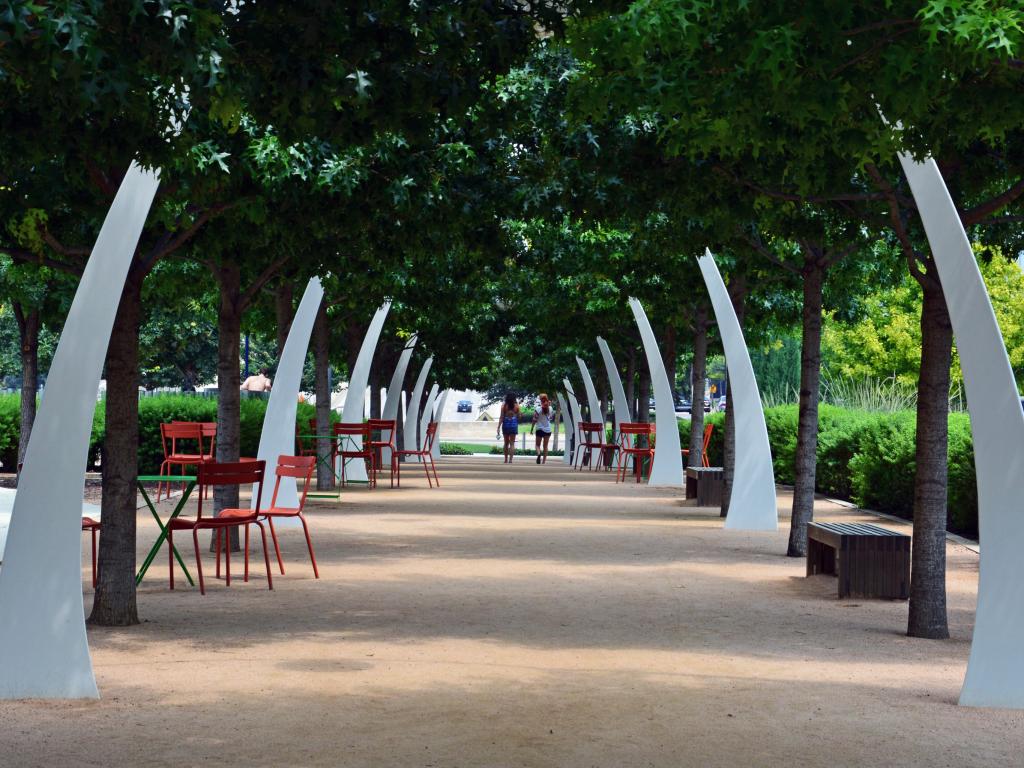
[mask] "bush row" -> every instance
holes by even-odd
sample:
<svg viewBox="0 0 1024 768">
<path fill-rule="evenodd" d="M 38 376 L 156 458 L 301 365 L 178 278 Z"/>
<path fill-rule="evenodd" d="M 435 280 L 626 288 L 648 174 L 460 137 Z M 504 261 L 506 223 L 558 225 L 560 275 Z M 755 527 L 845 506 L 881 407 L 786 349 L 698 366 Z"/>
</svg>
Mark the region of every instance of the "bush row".
<svg viewBox="0 0 1024 768">
<path fill-rule="evenodd" d="M 859 411 L 822 404 L 819 411 L 816 484 L 818 492 L 852 501 L 860 506 L 897 515 L 908 519 L 912 518 L 915 459 L 916 416 L 913 411 L 886 413 Z M 969 418 L 966 413 L 951 413 L 949 419 L 947 524 L 950 530 L 970 536 L 977 535 L 977 497 L 973 449 Z M 786 485 L 794 482 L 798 416 L 798 405 L 785 405 L 764 409 L 776 481 Z M 721 466 L 724 446 L 723 413 L 706 415 L 706 421 L 715 425 L 708 453 L 711 464 Z M 682 446 L 688 446 L 690 421 L 680 420 L 679 427 Z"/>
</svg>

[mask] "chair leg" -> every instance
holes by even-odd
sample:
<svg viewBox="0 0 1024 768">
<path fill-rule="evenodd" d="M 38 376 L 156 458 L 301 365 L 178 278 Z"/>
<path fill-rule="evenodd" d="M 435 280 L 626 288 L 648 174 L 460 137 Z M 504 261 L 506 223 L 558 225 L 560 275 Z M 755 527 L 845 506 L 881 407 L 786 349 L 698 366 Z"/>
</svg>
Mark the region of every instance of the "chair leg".
<svg viewBox="0 0 1024 768">
<path fill-rule="evenodd" d="M 440 487 L 439 478 L 437 474 L 436 467 L 432 454 L 428 452 L 427 456 L 428 456 L 430 463 L 434 476 L 436 487 Z"/>
<path fill-rule="evenodd" d="M 246 524 L 245 527 L 244 554 L 244 582 L 249 582 L 249 550 L 250 528 L 250 524 Z"/>
<path fill-rule="evenodd" d="M 97 532 L 94 526 L 91 530 L 92 556 L 92 584 L 94 591 L 97 586 L 97 540 L 96 536 Z"/>
<path fill-rule="evenodd" d="M 400 471 L 401 463 L 396 456 L 393 460 L 397 469 L 395 477 L 396 477 L 396 487 L 400 487 Z"/>
<path fill-rule="evenodd" d="M 312 565 L 314 572 L 315 578 L 319 578 L 318 568 L 316 563 L 315 556 L 307 523 L 303 515 L 300 513 L 298 517 L 303 527 Z M 271 528 L 273 532 L 272 522 L 271 524 Z"/>
<path fill-rule="evenodd" d="M 221 576 L 221 562 L 222 540 L 222 529 L 218 528 L 212 533 L 216 540 L 216 568 L 215 575 L 218 580 Z"/>
<path fill-rule="evenodd" d="M 268 589 L 273 590 L 272 577 L 269 558 L 269 553 L 267 545 L 266 533 L 263 525 L 258 520 L 255 524 L 260 528 L 263 546 L 268 584 Z"/>
<path fill-rule="evenodd" d="M 198 533 L 198 528 L 193 528 L 193 536 L 197 567 L 197 572 L 199 580 L 201 595 L 205 595 L 205 585 L 202 570 Z"/>
<path fill-rule="evenodd" d="M 158 473 L 161 477 L 165 474 L 165 470 L 167 470 L 167 474 L 169 474 L 169 467 L 167 461 L 161 463 L 160 469 Z M 160 500 L 161 490 L 163 486 L 163 481 L 158 482 L 156 503 L 157 502 L 158 504 Z M 169 485 L 168 487 L 168 497 L 169 495 Z"/>
<path fill-rule="evenodd" d="M 225 572 L 226 586 L 230 586 L 231 582 L 230 563 L 230 549 L 231 545 L 230 536 L 230 532 L 227 528 L 223 529 L 225 544 Z"/>
<path fill-rule="evenodd" d="M 273 518 L 268 516 L 267 521 L 269 525 L 274 546 L 276 557 L 278 562 L 281 575 L 285 575 L 285 571 L 277 537 L 275 527 L 273 523 Z"/>
<path fill-rule="evenodd" d="M 432 488 L 433 486 L 430 474 L 430 470 L 427 461 L 427 456 L 421 453 L 419 457 L 424 468 L 426 476 L 428 480 L 428 487 Z"/>
<path fill-rule="evenodd" d="M 390 484 L 391 488 L 395 488 L 395 477 L 397 461 L 393 450 L 391 451 L 390 466 Z"/>
</svg>

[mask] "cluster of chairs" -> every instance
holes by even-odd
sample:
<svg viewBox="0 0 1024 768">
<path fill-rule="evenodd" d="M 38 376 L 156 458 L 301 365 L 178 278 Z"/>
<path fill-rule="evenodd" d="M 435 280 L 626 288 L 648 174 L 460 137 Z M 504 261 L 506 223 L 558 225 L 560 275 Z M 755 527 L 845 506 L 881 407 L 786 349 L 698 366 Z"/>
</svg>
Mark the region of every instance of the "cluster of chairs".
<svg viewBox="0 0 1024 768">
<path fill-rule="evenodd" d="M 656 428 L 654 423 L 623 422 L 614 442 L 606 442 L 605 425 L 600 422 L 579 422 L 576 432 L 578 437 L 573 456 L 573 467 L 577 470 L 582 470 L 586 456 L 591 456 L 590 467 L 593 471 L 601 466 L 609 470 L 614 463 L 616 482 L 625 481 L 631 462 L 637 483 L 643 478 L 645 470 L 648 478 L 655 451 Z M 707 452 L 714 424 L 705 424 L 703 436 L 702 463 L 705 467 L 709 466 Z M 683 458 L 688 459 L 690 449 L 681 449 Z M 609 453 L 613 457 L 608 460 Z"/>
<path fill-rule="evenodd" d="M 427 427 L 424 445 L 421 449 L 397 449 L 395 442 L 397 428 L 395 420 L 370 419 L 366 422 L 352 423 L 337 422 L 331 426 L 330 448 L 330 460 L 332 468 L 341 462 L 340 482 L 344 488 L 346 481 L 346 468 L 349 461 L 364 460 L 370 489 L 377 486 L 377 474 L 385 470 L 385 450 L 390 458 L 387 462 L 391 487 L 400 487 L 402 458 L 417 457 L 423 465 L 429 488 L 440 485 L 435 462 L 433 458 L 433 449 L 438 426 L 437 422 L 430 422 Z M 300 455 L 316 457 L 318 450 L 316 444 L 308 444 L 301 434 L 296 433 Z M 317 421 L 311 418 L 309 428 L 311 434 L 317 434 Z"/>
</svg>

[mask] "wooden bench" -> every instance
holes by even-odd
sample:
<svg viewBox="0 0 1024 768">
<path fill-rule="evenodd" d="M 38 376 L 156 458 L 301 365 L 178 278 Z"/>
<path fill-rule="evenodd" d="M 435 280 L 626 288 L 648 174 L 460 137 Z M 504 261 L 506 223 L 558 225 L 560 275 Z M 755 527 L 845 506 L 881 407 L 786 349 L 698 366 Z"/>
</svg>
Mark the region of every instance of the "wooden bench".
<svg viewBox="0 0 1024 768">
<path fill-rule="evenodd" d="M 838 597 L 905 599 L 909 598 L 911 537 L 871 524 L 835 523 L 810 523 L 808 527 L 807 576 L 818 574 L 838 575 Z"/>
<path fill-rule="evenodd" d="M 716 506 L 721 507 L 723 500 L 723 467 L 687 467 L 685 471 L 686 481 L 686 499 L 696 498 L 698 506 Z"/>
</svg>

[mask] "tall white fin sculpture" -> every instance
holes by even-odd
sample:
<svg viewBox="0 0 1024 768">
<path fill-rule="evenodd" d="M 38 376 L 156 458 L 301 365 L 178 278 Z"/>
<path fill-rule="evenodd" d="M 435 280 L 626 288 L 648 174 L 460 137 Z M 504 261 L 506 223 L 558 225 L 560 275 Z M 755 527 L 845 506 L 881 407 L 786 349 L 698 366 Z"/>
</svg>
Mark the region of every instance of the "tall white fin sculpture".
<svg viewBox="0 0 1024 768">
<path fill-rule="evenodd" d="M 916 162 L 909 155 L 899 155 L 920 214 L 945 296 L 964 378 L 973 438 L 978 496 L 979 537 L 981 545 L 979 583 L 973 640 L 960 700 L 961 705 L 1013 708 L 1024 708 L 1024 655 L 1021 651 L 1021 639 L 1024 635 L 1024 592 L 1020 585 L 1020 548 L 1024 541 L 1024 519 L 1020 507 L 1024 494 L 1024 418 L 1011 366 L 989 297 L 960 218 L 935 161 Z"/>
<path fill-rule="evenodd" d="M 382 419 L 397 421 L 399 416 L 399 408 L 403 385 L 409 363 L 418 337 L 413 334 L 407 341 L 400 355 L 386 395 L 382 412 Z M 382 466 L 390 466 L 391 452 L 390 448 L 382 448 Z"/>
<path fill-rule="evenodd" d="M 629 302 L 638 326 L 645 351 L 655 398 L 657 436 L 655 454 L 650 473 L 649 484 L 653 486 L 683 487 L 683 474 L 678 427 L 675 415 L 672 389 L 656 339 L 643 307 L 637 299 L 630 297 Z"/>
<path fill-rule="evenodd" d="M 131 163 L 105 219 L 75 295 L 49 371 L 46 393 L 36 417 L 14 503 L 0 578 L 0 698 L 98 698 L 85 629 L 81 564 L 81 523 L 85 469 L 98 387 L 114 320 L 130 264 L 159 183 L 159 172 L 147 171 Z"/>
<path fill-rule="evenodd" d="M 575 431 L 571 412 L 568 407 L 566 397 L 560 393 L 556 393 L 559 405 L 559 413 L 565 426 L 563 446 L 563 455 L 562 459 L 564 464 L 570 464 L 572 460 L 570 448 L 571 447 Z"/>
<path fill-rule="evenodd" d="M 403 434 L 403 450 L 419 450 L 419 440 L 420 406 L 427 378 L 434 358 L 430 356 L 423 364 L 415 384 L 407 407 L 406 414 L 405 428 Z"/>
<path fill-rule="evenodd" d="M 376 312 L 367 330 L 354 367 L 350 375 L 350 380 L 342 415 L 342 421 L 348 423 L 360 423 L 364 420 L 367 385 L 371 366 L 382 328 L 392 302 L 388 299 Z M 345 469 L 346 480 L 358 482 L 368 481 L 364 461 L 353 461 Z M 361 446 L 361 439 L 357 437 L 351 439 L 356 446 Z"/>
<path fill-rule="evenodd" d="M 632 415 L 619 372 L 607 342 L 602 337 L 597 337 L 597 343 L 601 352 L 612 394 L 615 411 L 616 432 L 620 432 L 622 423 L 632 421 Z"/>
<path fill-rule="evenodd" d="M 562 379 L 566 390 L 566 396 L 568 400 L 569 410 L 573 424 L 574 446 L 569 462 L 571 464 L 575 458 L 575 446 L 578 445 L 582 436 L 578 432 L 578 426 L 582 418 L 582 412 L 572 386 L 568 378 Z"/>
<path fill-rule="evenodd" d="M 779 528 L 773 467 L 768 435 L 758 387 L 743 334 L 731 300 L 711 252 L 707 251 L 698 261 L 711 301 L 724 348 L 729 378 L 731 417 L 735 419 L 735 469 L 729 509 L 724 528 L 751 531 L 774 531 Z"/>
<path fill-rule="evenodd" d="M 588 368 L 583 360 L 577 356 L 576 360 L 579 367 L 587 396 L 591 422 L 603 422 L 600 406 L 600 402 L 597 396 L 594 384 Z M 591 449 L 590 462 L 591 467 L 596 466 L 596 462 L 600 461 L 600 453 L 598 449 Z M 601 438 L 603 442 L 603 434 Z"/>
<path fill-rule="evenodd" d="M 435 461 L 439 460 L 441 455 L 440 450 L 441 433 L 442 421 L 448 395 L 451 390 L 445 389 L 441 394 L 438 400 L 434 418 L 438 425 L 437 431 L 431 453 Z"/>
<path fill-rule="evenodd" d="M 315 277 L 309 280 L 290 327 L 276 373 L 274 383 L 265 413 L 258 450 L 257 457 L 266 462 L 269 479 L 280 455 L 291 455 L 295 449 L 296 412 L 303 370 L 314 322 L 323 298 L 324 292 L 319 279 Z M 299 506 L 295 478 L 282 477 L 277 498 L 278 506 L 295 508 Z M 279 525 L 300 525 L 297 519 L 279 518 Z M 250 504 L 255 508 L 256 498 L 254 494 Z M 268 481 L 269 488 L 273 489 L 273 482 Z M 263 503 L 268 504 L 270 499 L 266 498 Z"/>
<path fill-rule="evenodd" d="M 438 394 L 439 388 L 438 384 L 434 383 L 429 392 L 420 419 L 419 442 L 419 450 L 425 450 L 427 438 L 427 428 L 433 415 L 433 411 Z M 418 462 L 423 458 L 417 457 Z"/>
</svg>

